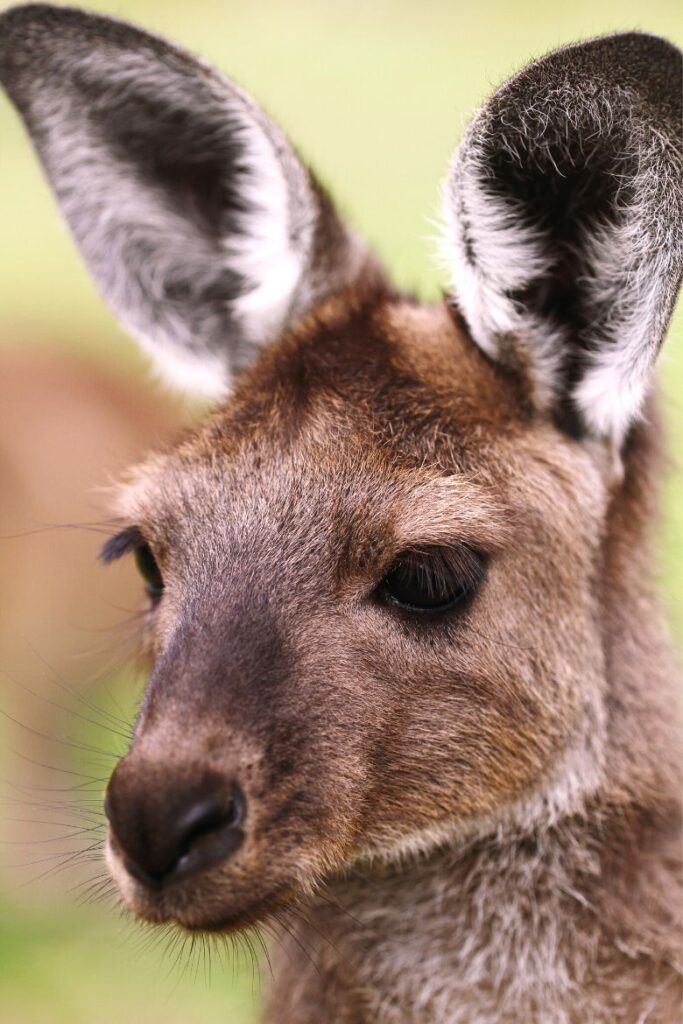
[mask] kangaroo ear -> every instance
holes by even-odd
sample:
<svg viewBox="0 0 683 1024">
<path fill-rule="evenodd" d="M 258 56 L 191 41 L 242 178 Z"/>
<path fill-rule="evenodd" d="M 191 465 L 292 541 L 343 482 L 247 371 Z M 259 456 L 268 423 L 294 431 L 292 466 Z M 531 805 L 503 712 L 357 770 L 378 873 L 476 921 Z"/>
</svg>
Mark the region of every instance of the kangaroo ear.
<svg viewBox="0 0 683 1024">
<path fill-rule="evenodd" d="M 127 24 L 65 8 L 31 5 L 11 9 L 0 17 L 0 79 L 24 119 L 73 236 L 107 303 L 177 385 L 217 398 L 226 391 L 232 374 L 250 363 L 258 349 L 321 298 L 352 280 L 367 262 L 367 253 L 338 220 L 327 198 L 278 128 L 240 88 L 183 50 Z"/>
<path fill-rule="evenodd" d="M 493 359 L 526 366 L 536 405 L 551 412 L 571 433 L 607 437 L 619 444 L 641 406 L 653 364 L 672 313 L 683 264 L 683 157 L 681 143 L 681 53 L 660 38 L 636 33 L 605 37 L 559 50 L 531 64 L 497 91 L 473 121 L 454 157 L 444 189 L 445 249 L 453 276 L 455 297 L 476 343 Z"/>
</svg>

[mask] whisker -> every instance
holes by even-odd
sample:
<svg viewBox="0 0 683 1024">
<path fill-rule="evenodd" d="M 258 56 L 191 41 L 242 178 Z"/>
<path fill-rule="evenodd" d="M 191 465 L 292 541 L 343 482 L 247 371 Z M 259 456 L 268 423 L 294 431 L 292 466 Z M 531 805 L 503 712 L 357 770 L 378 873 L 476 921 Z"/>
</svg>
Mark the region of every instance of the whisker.
<svg viewBox="0 0 683 1024">
<path fill-rule="evenodd" d="M 314 922 L 309 912 L 308 913 L 301 904 L 295 905 L 287 908 L 289 913 L 312 931 L 328 945 L 342 961 L 346 960 L 345 956 L 329 936 L 325 935 Z"/>
<path fill-rule="evenodd" d="M 17 719 L 0 707 L 0 714 L 5 718 L 21 728 L 30 734 L 47 741 L 58 743 L 69 748 L 96 754 L 100 756 L 107 756 L 119 760 L 121 755 L 118 753 L 104 749 L 95 747 L 89 744 L 66 740 L 43 733 L 29 726 Z"/>
<path fill-rule="evenodd" d="M 38 819 L 29 819 L 13 817 L 5 817 L 6 822 L 19 823 L 35 825 L 48 825 L 53 827 L 74 828 L 74 822 L 68 822 L 50 821 Z M 103 828 L 106 822 L 100 822 L 92 827 Z"/>
<path fill-rule="evenodd" d="M 53 787 L 32 785 L 12 782 L 11 780 L 4 780 L 5 784 L 16 790 L 37 793 L 37 792 L 74 793 L 82 792 L 86 793 L 91 791 L 91 787 L 95 784 L 90 782 L 80 783 L 73 786 L 65 787 Z M 109 775 L 95 780 L 96 783 L 104 783 L 109 779 Z"/>
<path fill-rule="evenodd" d="M 84 797 L 77 804 L 66 801 L 36 801 L 24 799 L 20 800 L 12 797 L 3 797 L 1 803 L 23 808 L 31 807 L 46 811 L 52 811 L 56 813 L 71 815 L 77 818 L 95 823 L 98 818 L 104 819 L 105 815 L 102 806 L 102 801 L 91 801 Z M 89 806 L 91 802 L 95 805 Z"/>
<path fill-rule="evenodd" d="M 280 911 L 275 911 L 272 915 L 274 919 L 288 936 L 292 939 L 304 955 L 318 975 L 322 978 L 322 974 L 318 964 L 296 931 L 289 923 Z"/>
<path fill-rule="evenodd" d="M 13 840 L 0 840 L 0 846 L 24 846 L 43 845 L 49 843 L 70 840 L 74 838 L 78 838 L 85 834 L 102 829 L 103 824 L 86 827 L 81 828 L 65 835 L 56 836 L 37 839 Z"/>
<path fill-rule="evenodd" d="M 335 911 L 345 916 L 356 925 L 360 927 L 362 926 L 362 922 L 351 913 L 348 909 L 344 907 L 335 899 L 324 892 L 322 888 L 320 888 L 315 890 L 315 897 L 320 899 L 331 906 Z"/>
<path fill-rule="evenodd" d="M 49 523 L 38 526 L 32 529 L 11 534 L 0 534 L 0 541 L 3 541 L 28 538 L 50 532 L 54 532 L 62 530 L 79 530 L 85 532 L 92 532 L 107 536 L 111 536 L 113 532 L 113 528 L 98 524 L 78 523 Z"/>
<path fill-rule="evenodd" d="M 4 671 L 0 673 L 14 685 L 38 700 L 42 701 L 52 707 L 65 713 L 69 714 L 78 719 L 97 728 L 107 731 L 112 735 L 118 736 L 129 742 L 131 738 L 130 732 L 121 732 L 112 725 L 108 724 L 106 725 L 96 720 L 84 715 L 77 711 L 51 699 L 45 695 L 37 692 Z"/>
<path fill-rule="evenodd" d="M 104 718 L 110 720 L 114 726 L 122 726 L 126 732 L 131 731 L 131 724 L 123 709 L 117 706 L 117 709 L 120 713 L 121 717 L 114 715 L 105 709 L 101 708 L 68 683 L 61 674 L 54 669 L 29 641 L 25 639 L 26 644 L 33 654 L 41 663 L 47 672 L 51 682 L 62 689 L 90 710 Z"/>
<path fill-rule="evenodd" d="M 0 896 L 3 897 L 13 894 L 29 885 L 48 877 L 52 877 L 56 874 L 75 866 L 74 862 L 76 858 L 82 857 L 84 853 L 88 853 L 97 848 L 102 843 L 96 843 L 89 847 L 86 847 L 84 851 L 79 851 L 69 854 L 61 864 L 54 866 L 39 874 L 11 888 L 0 892 Z"/>
<path fill-rule="evenodd" d="M 48 770 L 83 778 L 93 783 L 102 781 L 96 778 L 74 770 L 38 761 L 10 747 L 8 752 L 26 762 Z"/>
<path fill-rule="evenodd" d="M 271 979 L 274 978 L 272 964 L 267 946 L 259 926 L 254 926 L 254 933 L 256 940 L 259 944 L 268 967 L 269 972 Z"/>
</svg>

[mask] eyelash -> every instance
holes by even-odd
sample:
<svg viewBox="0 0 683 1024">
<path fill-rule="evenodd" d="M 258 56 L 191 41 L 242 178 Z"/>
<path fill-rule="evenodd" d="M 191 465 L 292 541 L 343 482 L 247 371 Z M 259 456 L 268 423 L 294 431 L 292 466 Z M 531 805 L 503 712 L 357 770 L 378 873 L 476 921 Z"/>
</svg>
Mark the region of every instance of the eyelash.
<svg viewBox="0 0 683 1024">
<path fill-rule="evenodd" d="M 100 553 L 101 560 L 107 565 L 129 553 L 133 553 L 139 573 L 145 582 L 145 589 L 153 608 L 158 605 L 163 595 L 164 583 L 162 574 L 151 547 L 138 527 L 130 527 L 109 539 L 104 545 Z"/>
<path fill-rule="evenodd" d="M 450 548 L 430 547 L 406 551 L 395 560 L 375 591 L 375 598 L 380 604 L 427 617 L 442 614 L 466 604 L 482 584 L 486 571 L 486 557 L 465 544 Z"/>
<path fill-rule="evenodd" d="M 102 547 L 99 556 L 102 562 L 107 565 L 134 551 L 140 546 L 146 543 L 144 536 L 138 527 L 129 527 L 108 539 Z"/>
</svg>

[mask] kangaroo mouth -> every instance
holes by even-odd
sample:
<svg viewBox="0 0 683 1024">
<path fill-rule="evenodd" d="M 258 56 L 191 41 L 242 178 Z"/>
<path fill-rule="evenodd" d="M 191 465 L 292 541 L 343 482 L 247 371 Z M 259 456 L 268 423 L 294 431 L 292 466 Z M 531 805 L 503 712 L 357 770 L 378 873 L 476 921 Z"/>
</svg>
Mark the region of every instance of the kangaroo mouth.
<svg viewBox="0 0 683 1024">
<path fill-rule="evenodd" d="M 274 890 L 268 895 L 255 901 L 238 912 L 219 914 L 200 921 L 194 920 L 187 921 L 182 918 L 174 917 L 174 922 L 183 930 L 192 934 L 202 933 L 223 934 L 245 930 L 259 923 L 272 914 L 284 908 L 292 903 L 295 895 L 292 889 L 286 885 Z"/>
<path fill-rule="evenodd" d="M 290 881 L 271 881 L 269 886 L 264 878 L 255 877 L 244 869 L 235 875 L 216 869 L 188 876 L 175 877 L 161 883 L 148 884 L 144 879 L 129 872 L 126 868 L 124 859 L 110 842 L 107 849 L 108 866 L 125 907 L 138 918 L 154 925 L 174 925 L 184 931 L 192 933 L 230 933 L 249 928 L 292 903 L 296 897 L 296 888 Z"/>
<path fill-rule="evenodd" d="M 178 900 L 179 905 L 175 907 L 171 893 L 160 895 L 151 903 L 147 894 L 136 905 L 128 906 L 138 917 L 152 924 L 170 924 L 189 934 L 227 934 L 245 930 L 256 925 L 293 902 L 295 895 L 290 886 L 281 886 L 243 906 L 217 908 L 215 899 Z"/>
</svg>

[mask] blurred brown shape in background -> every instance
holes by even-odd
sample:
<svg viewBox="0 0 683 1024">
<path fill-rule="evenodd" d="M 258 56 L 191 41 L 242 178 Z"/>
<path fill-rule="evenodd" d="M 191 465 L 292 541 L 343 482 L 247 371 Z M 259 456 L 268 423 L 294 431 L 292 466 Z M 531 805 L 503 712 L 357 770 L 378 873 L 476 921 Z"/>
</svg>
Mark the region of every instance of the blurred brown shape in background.
<svg viewBox="0 0 683 1024">
<path fill-rule="evenodd" d="M 60 683 L 86 692 L 89 685 L 113 666 L 121 667 L 130 649 L 125 628 L 142 604 L 142 588 L 131 564 L 106 572 L 96 558 L 109 528 L 108 489 L 126 467 L 149 449 L 169 441 L 182 419 L 179 405 L 160 395 L 148 377 L 137 380 L 55 348 L 13 344 L 0 346 L 0 708 L 22 724 L 0 721 L 6 747 L 21 747 L 21 760 L 15 760 L 7 749 L 0 752 L 0 778 L 29 795 L 55 783 L 55 774 L 40 764 L 65 764 L 64 752 L 35 734 L 59 735 L 60 714 L 49 701 L 58 700 L 71 707 L 74 703 L 59 687 Z M 28 825 L 11 825 L 12 814 L 1 813 L 4 842 L 31 837 Z"/>
</svg>

